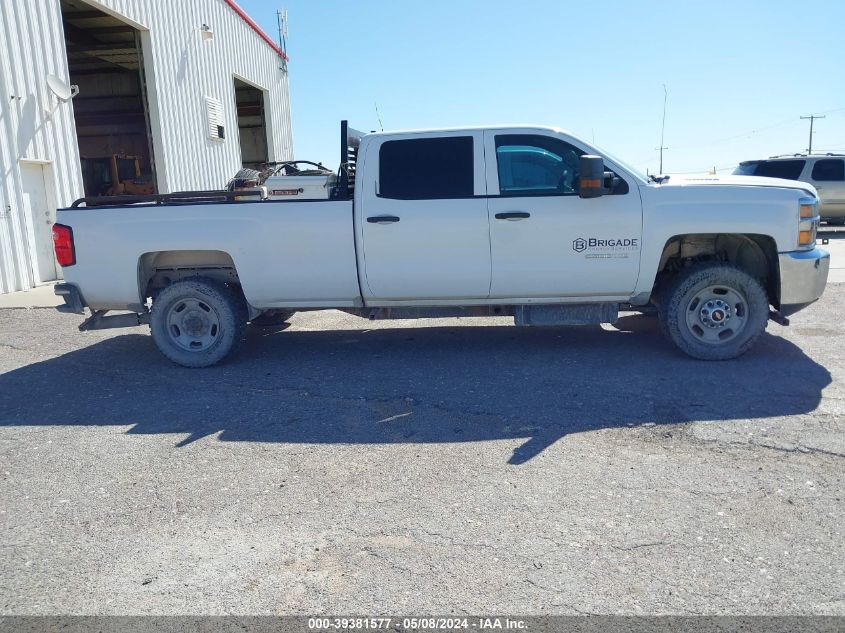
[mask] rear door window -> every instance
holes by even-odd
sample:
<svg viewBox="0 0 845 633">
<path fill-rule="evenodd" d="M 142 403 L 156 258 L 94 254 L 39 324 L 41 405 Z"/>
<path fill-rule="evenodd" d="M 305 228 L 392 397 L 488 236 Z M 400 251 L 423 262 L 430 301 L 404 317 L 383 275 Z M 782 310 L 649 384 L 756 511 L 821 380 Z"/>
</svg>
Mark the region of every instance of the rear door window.
<svg viewBox="0 0 845 633">
<path fill-rule="evenodd" d="M 815 163 L 812 173 L 812 179 L 816 181 L 845 181 L 845 160 L 839 159 L 822 159 Z"/>
<path fill-rule="evenodd" d="M 473 137 L 467 136 L 416 139 L 389 141 L 381 144 L 379 160 L 379 195 L 384 198 L 404 200 L 439 199 L 455 199 L 472 197 L 474 193 L 474 172 Z"/>
</svg>

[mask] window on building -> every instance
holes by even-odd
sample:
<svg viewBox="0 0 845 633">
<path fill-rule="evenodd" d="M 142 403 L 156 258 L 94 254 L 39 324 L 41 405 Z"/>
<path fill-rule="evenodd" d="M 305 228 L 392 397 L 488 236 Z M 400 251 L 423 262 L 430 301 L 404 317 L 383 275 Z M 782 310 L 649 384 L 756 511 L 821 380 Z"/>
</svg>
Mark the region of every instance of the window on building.
<svg viewBox="0 0 845 633">
<path fill-rule="evenodd" d="M 379 195 L 386 198 L 401 199 L 450 199 L 471 197 L 474 193 L 474 174 L 473 137 L 467 136 L 402 140 L 385 142 L 380 148 Z"/>
<path fill-rule="evenodd" d="M 839 159 L 822 159 L 815 163 L 812 173 L 812 179 L 816 181 L 845 181 L 845 160 Z"/>
<path fill-rule="evenodd" d="M 225 140 L 224 114 L 221 100 L 210 97 L 206 97 L 207 122 L 208 128 L 208 135 L 211 140 Z"/>
</svg>

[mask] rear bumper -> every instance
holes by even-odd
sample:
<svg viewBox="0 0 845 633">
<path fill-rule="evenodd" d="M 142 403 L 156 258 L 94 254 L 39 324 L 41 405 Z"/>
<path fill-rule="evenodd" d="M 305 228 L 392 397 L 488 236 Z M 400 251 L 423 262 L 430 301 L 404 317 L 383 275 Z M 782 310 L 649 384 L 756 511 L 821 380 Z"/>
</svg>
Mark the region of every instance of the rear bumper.
<svg viewBox="0 0 845 633">
<path fill-rule="evenodd" d="M 84 314 L 85 304 L 77 285 L 64 283 L 66 284 L 57 284 L 54 288 L 54 294 L 63 298 L 65 303 L 57 308 L 60 312 L 78 314 Z"/>
<path fill-rule="evenodd" d="M 830 257 L 829 253 L 821 249 L 816 248 L 809 251 L 798 251 L 779 254 L 780 274 L 780 313 L 784 316 L 788 316 L 797 312 L 818 300 L 822 295 L 827 282 L 830 263 Z"/>
</svg>

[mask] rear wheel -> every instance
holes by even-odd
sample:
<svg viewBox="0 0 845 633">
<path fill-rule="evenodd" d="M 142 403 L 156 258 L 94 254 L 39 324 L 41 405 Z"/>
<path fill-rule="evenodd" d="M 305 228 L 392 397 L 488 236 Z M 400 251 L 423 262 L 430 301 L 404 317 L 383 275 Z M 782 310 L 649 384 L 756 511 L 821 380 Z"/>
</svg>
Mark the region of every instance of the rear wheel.
<svg viewBox="0 0 845 633">
<path fill-rule="evenodd" d="M 683 272 L 671 283 L 660 306 L 660 317 L 663 330 L 680 349 L 693 358 L 705 360 L 725 360 L 738 357 L 750 349 L 764 331 L 768 322 L 769 305 L 766 293 L 759 281 L 744 271 L 730 264 L 710 263 L 691 267 Z"/>
<path fill-rule="evenodd" d="M 207 279 L 199 278 L 175 283 L 160 292 L 153 303 L 151 317 L 151 330 L 153 338 L 160 351 L 175 363 L 191 368 L 209 367 L 223 360 L 240 342 L 243 337 L 247 319 L 246 305 L 242 297 L 222 283 Z"/>
</svg>

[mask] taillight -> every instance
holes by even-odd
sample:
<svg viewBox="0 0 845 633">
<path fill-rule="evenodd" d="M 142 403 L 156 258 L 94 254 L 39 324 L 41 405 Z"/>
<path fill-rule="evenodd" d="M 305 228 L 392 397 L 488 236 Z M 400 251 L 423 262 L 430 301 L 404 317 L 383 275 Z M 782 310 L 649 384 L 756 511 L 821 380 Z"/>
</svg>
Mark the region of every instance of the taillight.
<svg viewBox="0 0 845 633">
<path fill-rule="evenodd" d="M 75 250 L 73 239 L 73 235 L 71 227 L 59 224 L 54 224 L 52 229 L 53 233 L 54 248 L 57 261 L 60 266 L 65 267 L 73 266 L 76 262 Z"/>
</svg>

